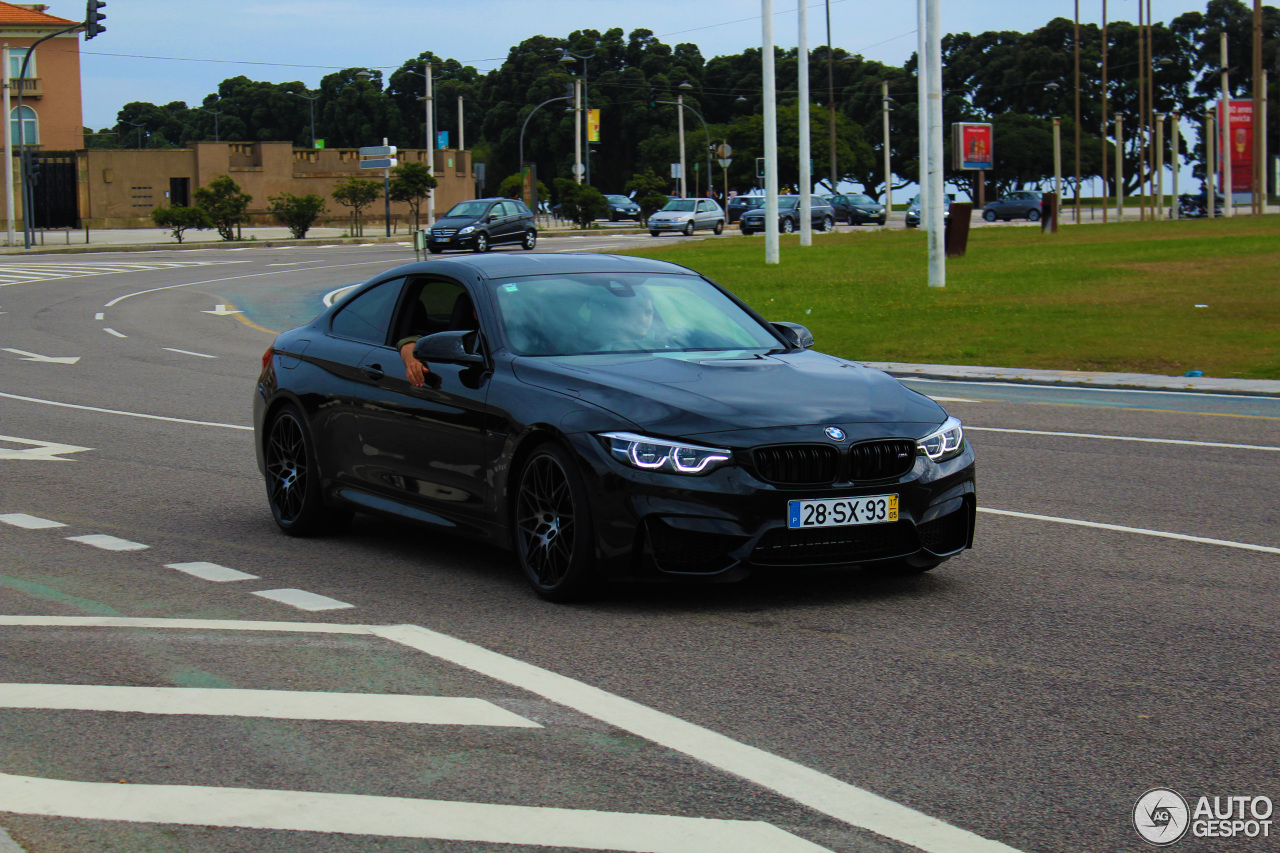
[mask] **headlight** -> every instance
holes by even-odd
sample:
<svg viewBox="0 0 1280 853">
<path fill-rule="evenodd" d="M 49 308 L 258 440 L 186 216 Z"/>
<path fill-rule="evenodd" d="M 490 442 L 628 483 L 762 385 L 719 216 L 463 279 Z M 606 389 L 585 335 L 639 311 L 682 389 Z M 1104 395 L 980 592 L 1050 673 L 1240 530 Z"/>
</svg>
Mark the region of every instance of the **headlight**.
<svg viewBox="0 0 1280 853">
<path fill-rule="evenodd" d="M 950 416 L 939 429 L 918 442 L 918 450 L 926 454 L 930 460 L 937 462 L 952 458 L 958 455 L 961 451 L 964 441 L 962 424 L 957 418 Z"/>
<path fill-rule="evenodd" d="M 475 231 L 476 227 L 474 225 L 470 225 L 463 228 L 459 231 L 459 235 L 463 235 L 471 233 Z"/>
<path fill-rule="evenodd" d="M 602 438 L 608 441 L 610 451 L 616 459 L 632 467 L 642 470 L 684 474 L 704 474 L 730 460 L 732 455 L 731 451 L 648 437 L 630 433 L 603 433 Z"/>
</svg>

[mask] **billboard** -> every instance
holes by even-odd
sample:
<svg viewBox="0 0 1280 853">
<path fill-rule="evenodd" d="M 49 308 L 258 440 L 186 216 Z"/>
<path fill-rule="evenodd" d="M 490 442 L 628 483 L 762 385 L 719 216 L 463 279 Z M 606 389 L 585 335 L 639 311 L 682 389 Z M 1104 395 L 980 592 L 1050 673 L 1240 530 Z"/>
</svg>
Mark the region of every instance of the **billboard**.
<svg viewBox="0 0 1280 853">
<path fill-rule="evenodd" d="M 1253 161 L 1253 137 L 1254 129 L 1252 100 L 1229 100 L 1229 113 L 1224 112 L 1219 101 L 1219 115 L 1229 115 L 1229 129 L 1230 137 L 1224 141 L 1223 130 L 1228 128 L 1224 123 L 1219 132 L 1220 170 L 1219 187 L 1225 187 L 1225 158 L 1229 155 L 1232 172 L 1232 193 L 1250 193 L 1252 189 Z"/>
<path fill-rule="evenodd" d="M 993 170 L 993 134 L 992 125 L 988 123 L 954 123 L 952 137 L 953 167 L 960 170 Z"/>
<path fill-rule="evenodd" d="M 590 143 L 596 143 L 600 142 L 600 109 L 589 109 L 587 112 L 587 141 Z"/>
</svg>

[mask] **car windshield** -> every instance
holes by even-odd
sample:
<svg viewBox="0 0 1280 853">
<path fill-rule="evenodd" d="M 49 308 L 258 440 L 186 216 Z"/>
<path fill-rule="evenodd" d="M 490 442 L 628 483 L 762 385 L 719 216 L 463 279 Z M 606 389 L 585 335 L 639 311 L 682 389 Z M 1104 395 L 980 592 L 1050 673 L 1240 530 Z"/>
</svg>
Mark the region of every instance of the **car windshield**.
<svg viewBox="0 0 1280 853">
<path fill-rule="evenodd" d="M 799 196 L 780 196 L 778 200 L 778 206 L 780 210 L 783 210 L 795 208 L 799 202 Z"/>
<path fill-rule="evenodd" d="M 503 336 L 515 354 L 529 356 L 564 356 L 622 352 L 672 353 L 727 350 L 770 351 L 781 346 L 775 335 L 712 284 L 697 276 L 650 275 L 635 273 L 596 273 L 567 276 L 533 276 L 493 281 L 492 286 Z"/>
<path fill-rule="evenodd" d="M 676 199 L 668 202 L 662 209 L 668 211 L 695 211 L 696 199 Z"/>
<path fill-rule="evenodd" d="M 875 204 L 874 200 L 865 195 L 850 195 L 846 197 L 849 202 L 853 204 L 864 205 Z"/>
<path fill-rule="evenodd" d="M 478 217 L 484 215 L 489 208 L 490 202 L 472 201 L 466 201 L 455 205 L 444 215 L 447 217 Z"/>
<path fill-rule="evenodd" d="M 605 198 L 610 202 L 618 204 L 625 204 L 630 202 L 630 199 L 624 196 L 618 195 L 606 195 Z"/>
</svg>

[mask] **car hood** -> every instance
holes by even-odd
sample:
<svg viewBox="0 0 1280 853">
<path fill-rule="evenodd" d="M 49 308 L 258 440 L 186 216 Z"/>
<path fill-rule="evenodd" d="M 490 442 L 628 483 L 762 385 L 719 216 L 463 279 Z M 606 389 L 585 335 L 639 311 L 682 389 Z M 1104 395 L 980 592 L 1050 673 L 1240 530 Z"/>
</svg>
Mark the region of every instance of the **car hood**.
<svg viewBox="0 0 1280 853">
<path fill-rule="evenodd" d="M 457 216 L 453 217 L 445 217 L 437 219 L 435 223 L 432 227 L 451 228 L 461 228 L 470 225 L 477 224 L 478 220 L 474 217 L 466 216 Z"/>
<path fill-rule="evenodd" d="M 817 352 L 801 351 L 766 355 L 737 352 L 650 354 L 609 354 L 590 356 L 517 358 L 514 363 L 516 377 L 524 383 L 573 396 L 607 410 L 649 432 L 670 437 L 800 425 L 857 424 L 941 424 L 947 413 L 930 398 L 910 390 L 886 373 Z"/>
</svg>

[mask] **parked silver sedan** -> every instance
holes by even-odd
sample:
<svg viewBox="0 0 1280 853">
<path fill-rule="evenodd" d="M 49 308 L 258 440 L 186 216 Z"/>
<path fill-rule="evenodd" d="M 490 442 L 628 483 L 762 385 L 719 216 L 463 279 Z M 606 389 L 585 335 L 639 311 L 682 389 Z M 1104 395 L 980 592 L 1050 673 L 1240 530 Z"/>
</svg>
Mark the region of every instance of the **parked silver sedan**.
<svg viewBox="0 0 1280 853">
<path fill-rule="evenodd" d="M 656 236 L 666 231 L 675 231 L 691 236 L 697 230 L 711 230 L 718 235 L 723 232 L 726 219 L 724 211 L 717 202 L 711 199 L 678 198 L 669 200 L 665 206 L 651 215 L 647 224 L 651 235 Z"/>
</svg>

